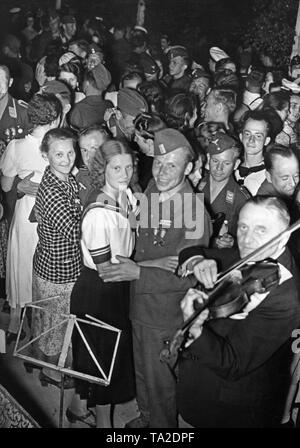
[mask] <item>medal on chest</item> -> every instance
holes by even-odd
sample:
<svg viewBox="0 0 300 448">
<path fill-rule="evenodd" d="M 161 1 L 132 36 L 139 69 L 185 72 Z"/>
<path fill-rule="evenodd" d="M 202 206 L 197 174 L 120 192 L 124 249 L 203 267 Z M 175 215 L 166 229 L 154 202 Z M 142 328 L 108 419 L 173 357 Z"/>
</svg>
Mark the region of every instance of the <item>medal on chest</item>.
<svg viewBox="0 0 300 448">
<path fill-rule="evenodd" d="M 153 243 L 155 246 L 157 245 L 161 247 L 165 245 L 165 239 L 168 229 L 170 229 L 172 222 L 171 220 L 161 219 L 159 222 L 159 226 L 153 229 L 153 233 L 154 239 Z"/>
</svg>

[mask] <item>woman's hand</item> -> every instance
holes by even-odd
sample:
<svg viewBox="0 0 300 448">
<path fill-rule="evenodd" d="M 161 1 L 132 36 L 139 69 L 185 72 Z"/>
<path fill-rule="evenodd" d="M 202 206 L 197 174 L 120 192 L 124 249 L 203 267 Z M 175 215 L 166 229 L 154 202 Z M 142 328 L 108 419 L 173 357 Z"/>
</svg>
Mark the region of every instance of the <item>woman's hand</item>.
<svg viewBox="0 0 300 448">
<path fill-rule="evenodd" d="M 178 256 L 168 256 L 160 258 L 153 260 L 149 260 L 137 263 L 141 266 L 148 267 L 154 267 L 166 270 L 174 273 L 176 271 L 178 264 Z"/>
</svg>

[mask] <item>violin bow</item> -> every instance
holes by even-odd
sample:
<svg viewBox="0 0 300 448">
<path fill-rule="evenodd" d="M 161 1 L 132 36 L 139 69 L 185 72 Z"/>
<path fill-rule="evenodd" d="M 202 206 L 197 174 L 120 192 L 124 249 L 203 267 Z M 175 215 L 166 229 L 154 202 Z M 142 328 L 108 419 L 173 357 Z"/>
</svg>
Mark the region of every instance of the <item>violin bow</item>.
<svg viewBox="0 0 300 448">
<path fill-rule="evenodd" d="M 183 343 L 186 333 L 194 322 L 201 312 L 214 302 L 214 300 L 219 296 L 216 294 L 221 287 L 222 289 L 222 284 L 216 287 L 209 295 L 208 300 L 200 306 L 194 312 L 182 325 L 176 332 L 171 341 L 168 341 L 168 347 L 162 350 L 160 355 L 161 361 L 169 363 L 172 362 L 174 366 L 177 364 L 178 358 L 179 350 Z M 254 259 L 253 258 L 262 253 L 268 248 L 279 242 L 281 238 L 291 234 L 300 227 L 300 218 L 295 223 L 274 237 L 262 246 L 254 251 L 250 254 L 237 262 L 231 267 L 219 274 L 218 279 L 215 284 L 215 285 L 228 277 L 233 271 L 238 269 Z"/>
<path fill-rule="evenodd" d="M 268 248 L 271 247 L 278 242 L 282 238 L 289 234 L 291 234 L 299 228 L 300 228 L 300 218 L 295 223 L 274 237 L 262 246 L 254 251 L 250 254 L 237 262 L 229 268 L 218 275 L 218 278 L 215 284 L 216 285 L 227 278 L 235 270 L 239 269 L 253 259 L 253 258 L 262 253 Z M 218 292 L 218 289 L 214 289 L 208 300 L 204 304 L 194 311 L 194 313 L 182 324 L 181 329 L 183 335 L 187 329 L 188 329 L 202 311 L 209 306 L 213 302 L 216 295 L 215 293 Z"/>
</svg>

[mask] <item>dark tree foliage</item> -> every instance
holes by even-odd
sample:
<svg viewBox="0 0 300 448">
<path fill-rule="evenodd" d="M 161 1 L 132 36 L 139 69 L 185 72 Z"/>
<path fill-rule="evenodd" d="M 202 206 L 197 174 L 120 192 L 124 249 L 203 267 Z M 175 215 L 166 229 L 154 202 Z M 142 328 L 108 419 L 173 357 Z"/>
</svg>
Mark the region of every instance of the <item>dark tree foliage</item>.
<svg viewBox="0 0 300 448">
<path fill-rule="evenodd" d="M 246 33 L 244 33 L 244 38 L 249 40 L 259 52 L 271 55 L 272 58 L 277 66 L 288 65 L 291 52 L 294 40 L 295 32 L 296 20 L 299 2 L 298 0 L 254 0 L 253 5 L 253 19 L 249 24 Z"/>
</svg>

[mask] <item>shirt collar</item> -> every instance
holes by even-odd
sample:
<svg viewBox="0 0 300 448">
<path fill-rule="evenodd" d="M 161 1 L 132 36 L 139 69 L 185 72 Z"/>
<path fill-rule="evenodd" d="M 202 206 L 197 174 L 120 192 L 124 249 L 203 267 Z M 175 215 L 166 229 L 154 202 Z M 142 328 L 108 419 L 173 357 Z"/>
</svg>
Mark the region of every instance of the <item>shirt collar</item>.
<svg viewBox="0 0 300 448">
<path fill-rule="evenodd" d="M 185 178 L 181 183 L 172 189 L 168 191 L 162 192 L 159 195 L 159 202 L 164 202 L 168 200 L 182 189 L 185 185 Z"/>
</svg>

